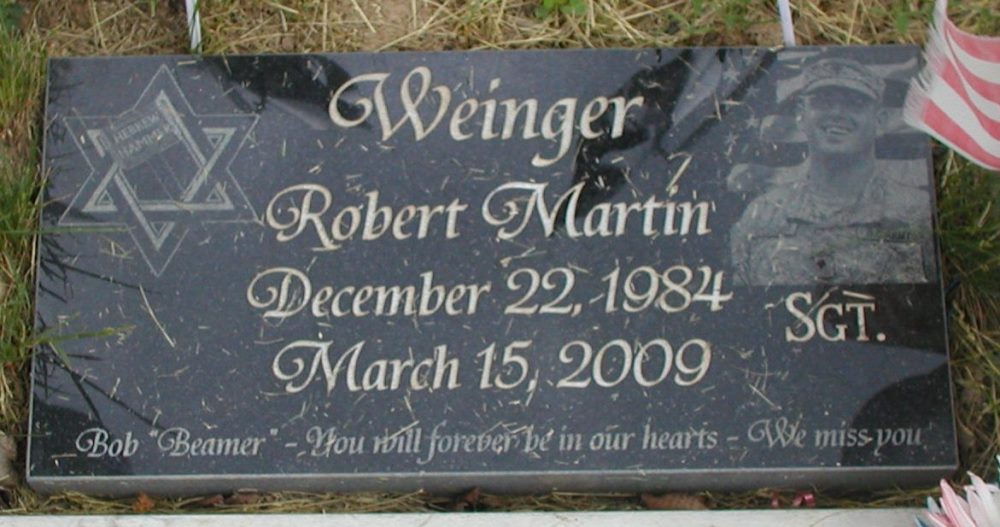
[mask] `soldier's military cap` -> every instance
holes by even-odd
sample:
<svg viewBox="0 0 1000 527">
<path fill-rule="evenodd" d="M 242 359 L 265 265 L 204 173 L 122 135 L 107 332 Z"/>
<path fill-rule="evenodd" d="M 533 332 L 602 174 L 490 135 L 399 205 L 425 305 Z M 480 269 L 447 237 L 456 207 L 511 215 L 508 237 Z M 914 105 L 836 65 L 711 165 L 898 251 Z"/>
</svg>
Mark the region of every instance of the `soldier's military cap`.
<svg viewBox="0 0 1000 527">
<path fill-rule="evenodd" d="M 803 73 L 805 80 L 802 92 L 807 94 L 822 88 L 836 87 L 850 89 L 861 93 L 877 101 L 882 97 L 883 81 L 873 74 L 868 67 L 854 60 L 831 58 L 820 60 L 806 67 Z"/>
</svg>

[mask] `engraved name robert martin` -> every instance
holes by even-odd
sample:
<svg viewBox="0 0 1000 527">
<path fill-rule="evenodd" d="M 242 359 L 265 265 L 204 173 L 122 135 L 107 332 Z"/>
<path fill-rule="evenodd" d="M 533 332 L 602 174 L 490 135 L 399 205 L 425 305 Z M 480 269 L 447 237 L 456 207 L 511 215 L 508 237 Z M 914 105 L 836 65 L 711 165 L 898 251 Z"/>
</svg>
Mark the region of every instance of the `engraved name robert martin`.
<svg viewBox="0 0 1000 527">
<path fill-rule="evenodd" d="M 498 185 L 484 197 L 480 209 L 481 219 L 496 230 L 497 239 L 509 240 L 539 232 L 547 238 L 562 230 L 570 239 L 621 237 L 633 232 L 646 237 L 704 235 L 711 234 L 711 217 L 716 208 L 713 201 L 681 201 L 652 195 L 633 201 L 599 203 L 583 212 L 581 205 L 584 183 L 579 183 L 561 192 L 544 183 L 515 181 Z M 470 206 L 456 198 L 447 203 L 411 204 L 394 207 L 382 203 L 380 191 L 365 192 L 363 201 L 341 205 L 330 189 L 321 184 L 305 183 L 290 186 L 276 193 L 270 201 L 264 215 L 264 223 L 276 232 L 276 240 L 283 243 L 302 237 L 312 240 L 312 250 L 327 251 L 340 249 L 348 240 L 375 241 L 384 238 L 395 240 L 424 240 L 436 235 L 448 240 L 459 238 L 459 218 Z"/>
</svg>

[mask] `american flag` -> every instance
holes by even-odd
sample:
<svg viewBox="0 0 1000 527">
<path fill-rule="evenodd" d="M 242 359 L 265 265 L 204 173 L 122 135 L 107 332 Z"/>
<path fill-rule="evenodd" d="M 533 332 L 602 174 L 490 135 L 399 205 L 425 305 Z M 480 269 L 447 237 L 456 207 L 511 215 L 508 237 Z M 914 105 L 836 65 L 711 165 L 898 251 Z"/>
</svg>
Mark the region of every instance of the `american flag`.
<svg viewBox="0 0 1000 527">
<path fill-rule="evenodd" d="M 947 0 L 938 0 L 935 10 L 935 22 L 926 45 L 927 67 L 911 84 L 903 114 L 907 123 L 926 132 L 977 164 L 991 170 L 1000 171 L 1000 38 L 974 35 L 961 30 L 947 17 Z"/>
</svg>

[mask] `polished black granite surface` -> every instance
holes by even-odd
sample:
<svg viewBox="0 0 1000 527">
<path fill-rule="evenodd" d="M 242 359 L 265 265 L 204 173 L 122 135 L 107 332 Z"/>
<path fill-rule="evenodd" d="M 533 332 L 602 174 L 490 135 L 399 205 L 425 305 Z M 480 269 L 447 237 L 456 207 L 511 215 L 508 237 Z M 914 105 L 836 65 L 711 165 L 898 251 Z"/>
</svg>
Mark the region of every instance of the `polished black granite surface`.
<svg viewBox="0 0 1000 527">
<path fill-rule="evenodd" d="M 377 489 L 451 491 L 476 485 L 493 492 L 930 484 L 957 464 L 927 138 L 902 124 L 899 110 L 919 53 L 912 47 L 801 48 L 775 52 L 763 49 L 696 49 L 54 59 L 50 62 L 45 133 L 46 191 L 39 246 L 36 325 L 41 342 L 33 362 L 28 482 L 39 491 L 70 489 L 103 494 L 146 492 L 180 494 L 240 489 Z"/>
</svg>

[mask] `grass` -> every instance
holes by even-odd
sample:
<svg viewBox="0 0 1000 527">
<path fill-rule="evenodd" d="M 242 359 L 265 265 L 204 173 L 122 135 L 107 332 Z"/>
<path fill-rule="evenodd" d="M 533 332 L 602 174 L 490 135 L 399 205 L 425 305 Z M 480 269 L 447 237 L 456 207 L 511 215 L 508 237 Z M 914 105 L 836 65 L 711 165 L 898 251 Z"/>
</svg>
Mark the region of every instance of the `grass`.
<svg viewBox="0 0 1000 527">
<path fill-rule="evenodd" d="M 256 1 L 216 0 L 203 2 L 202 15 L 205 53 L 316 52 L 320 51 L 751 45 L 773 46 L 781 43 L 774 2 L 735 0 L 553 0 L 270 0 Z M 31 335 L 32 238 L 40 184 L 39 158 L 43 56 L 185 53 L 187 31 L 179 2 L 80 0 L 21 0 L 15 10 L 11 0 L 0 1 L 0 428 L 23 438 L 26 415 L 26 363 Z M 1000 179 L 941 149 L 935 155 L 941 245 L 948 284 L 953 373 L 958 411 L 962 468 L 995 478 L 993 457 L 1000 452 L 1000 209 Z M 262 495 L 211 496 L 179 500 L 104 500 L 71 493 L 42 498 L 21 485 L 12 491 L 10 512 L 110 513 L 153 510 L 167 512 L 206 510 L 274 512 L 353 511 L 412 511 L 461 508 L 462 501 L 418 495 L 285 493 Z M 792 0 L 797 37 L 801 44 L 853 45 L 922 42 L 933 3 L 929 0 Z M 479 497 L 479 508 L 502 510 L 578 510 L 639 508 L 639 497 L 625 494 L 553 494 L 539 497 Z M 1000 35 L 1000 15 L 993 0 L 954 1 L 950 14 L 959 26 L 984 34 Z M 819 506 L 917 506 L 928 490 L 818 496 Z M 711 505 L 723 507 L 767 507 L 773 496 L 771 490 L 737 494 L 701 494 Z"/>
<path fill-rule="evenodd" d="M 0 365 L 0 427 L 10 434 L 21 437 L 26 416 L 25 385 L 29 348 L 26 344 L 31 337 L 32 274 L 34 241 L 32 234 L 37 216 L 37 200 L 40 129 L 38 117 L 43 74 L 43 54 L 36 38 L 15 38 L 13 26 L 3 22 L 0 26 Z"/>
</svg>

